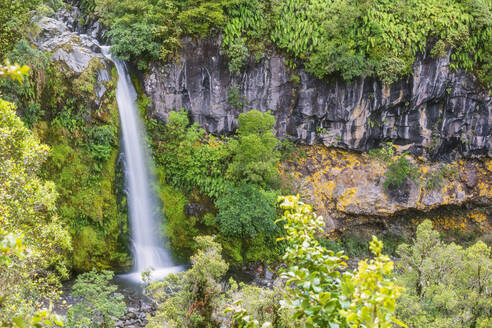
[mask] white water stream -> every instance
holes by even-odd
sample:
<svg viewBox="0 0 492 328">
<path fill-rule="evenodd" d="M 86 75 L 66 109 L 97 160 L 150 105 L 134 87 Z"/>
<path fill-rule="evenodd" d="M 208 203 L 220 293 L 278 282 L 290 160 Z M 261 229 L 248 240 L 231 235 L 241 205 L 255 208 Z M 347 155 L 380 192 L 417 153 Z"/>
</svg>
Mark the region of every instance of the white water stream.
<svg viewBox="0 0 492 328">
<path fill-rule="evenodd" d="M 182 267 L 175 265 L 168 251 L 163 247 L 164 241 L 161 236 L 159 206 L 153 187 L 154 177 L 151 170 L 152 164 L 150 153 L 145 141 L 145 131 L 139 115 L 136 103 L 136 93 L 125 64 L 112 58 L 119 75 L 116 92 L 116 99 L 118 105 L 121 125 L 123 148 L 125 163 L 125 174 L 132 245 L 134 260 L 134 271 L 123 276 L 135 281 L 141 281 L 141 271 L 152 270 L 152 279 L 159 279 L 172 272 L 182 271 Z"/>
</svg>

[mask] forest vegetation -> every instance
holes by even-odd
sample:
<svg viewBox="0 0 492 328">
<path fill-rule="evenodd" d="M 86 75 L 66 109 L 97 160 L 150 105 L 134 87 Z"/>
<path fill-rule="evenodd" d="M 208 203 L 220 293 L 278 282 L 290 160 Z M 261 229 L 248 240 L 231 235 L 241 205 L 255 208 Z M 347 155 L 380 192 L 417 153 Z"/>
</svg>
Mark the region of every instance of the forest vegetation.
<svg viewBox="0 0 492 328">
<path fill-rule="evenodd" d="M 184 271 L 168 275 L 161 281 L 147 281 L 143 292 L 158 306 L 154 316 L 149 315 L 147 327 L 315 327 L 324 328 L 447 327 L 492 328 L 492 253 L 490 236 L 477 236 L 470 241 L 451 240 L 439 232 L 430 220 L 420 222 L 411 236 L 372 236 L 370 240 L 346 235 L 336 240 L 327 237 L 325 219 L 316 214 L 317 205 L 300 198 L 301 190 L 281 179 L 280 163 L 304 154 L 304 146 L 276 138 L 273 113 L 252 110 L 238 114 L 237 129 L 229 135 L 213 135 L 199 126 L 185 109 L 170 111 L 166 122 L 148 113 L 151 104 L 138 79 L 153 62 L 171 63 L 179 58 L 183 38 L 219 38 L 232 74 L 240 74 L 250 62 L 257 62 L 273 53 L 282 54 L 291 68 L 301 67 L 322 81 L 337 78 L 350 81 L 369 76 L 389 85 L 410 74 L 415 59 L 425 53 L 434 58 L 450 57 L 450 69 L 467 71 L 489 90 L 492 82 L 492 0 L 85 0 L 66 3 L 61 0 L 0 0 L 0 327 L 114 327 L 127 308 L 113 281 L 114 272 L 127 272 L 132 266 L 123 166 L 120 159 L 120 125 L 115 91 L 118 75 L 115 68 L 102 84 L 108 92 L 96 100 L 97 73 L 106 66 L 96 57 L 80 75 L 52 60 L 52 54 L 38 49 L 31 40 L 38 32 L 33 18 L 51 14 L 67 6 L 78 6 L 82 13 L 79 24 L 102 22 L 113 56 L 132 64 L 138 107 L 145 126 L 157 178 L 154 188 L 161 201 L 162 231 L 175 258 L 190 265 Z M 388 196 L 408 181 L 426 181 L 421 187 L 431 191 L 442 187 L 443 179 L 454 179 L 459 173 L 449 164 L 433 175 L 422 175 L 406 151 L 397 156 L 391 142 L 368 152 L 368 157 L 385 164 L 381 182 Z M 230 274 L 247 267 L 251 262 L 278 268 L 278 281 L 271 289 L 237 281 Z M 64 281 L 75 279 L 70 293 L 77 301 L 61 315 L 55 308 L 60 301 Z M 239 95 L 233 99 L 240 108 Z"/>
</svg>

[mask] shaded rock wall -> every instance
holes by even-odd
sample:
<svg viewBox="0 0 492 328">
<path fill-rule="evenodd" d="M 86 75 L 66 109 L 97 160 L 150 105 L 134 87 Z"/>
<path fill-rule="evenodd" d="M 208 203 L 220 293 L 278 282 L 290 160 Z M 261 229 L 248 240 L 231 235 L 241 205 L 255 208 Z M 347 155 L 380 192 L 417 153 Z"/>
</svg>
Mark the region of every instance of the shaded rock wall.
<svg viewBox="0 0 492 328">
<path fill-rule="evenodd" d="M 239 74 L 231 74 L 228 69 L 228 59 L 221 53 L 220 38 L 195 40 L 184 39 L 181 55 L 175 63 L 165 65 L 157 63 L 153 64 L 144 79 L 144 87 L 153 104 L 153 114 L 165 121 L 170 111 L 182 108 L 189 110 L 191 117 L 208 131 L 219 134 L 232 132 L 237 125 L 237 118 L 240 112 L 255 109 L 263 111 L 271 110 L 277 121 L 276 130 L 280 138 L 287 137 L 308 144 L 322 143 L 327 146 L 333 146 L 362 151 L 375 147 L 383 140 L 405 146 L 416 155 L 420 155 L 426 147 L 432 150 L 429 154 L 436 158 L 453 158 L 456 152 L 468 157 L 475 156 L 492 156 L 492 98 L 488 89 L 482 87 L 471 75 L 449 69 L 449 57 L 436 59 L 421 57 L 416 60 L 412 75 L 388 87 L 371 78 L 362 78 L 351 83 L 335 78 L 328 81 L 322 81 L 305 72 L 302 68 L 294 70 L 288 68 L 283 57 L 274 53 L 256 63 L 251 61 Z M 239 92 L 235 102 L 229 101 L 230 95 L 234 96 L 234 88 Z M 244 109 L 238 108 L 237 102 L 243 103 Z"/>
</svg>

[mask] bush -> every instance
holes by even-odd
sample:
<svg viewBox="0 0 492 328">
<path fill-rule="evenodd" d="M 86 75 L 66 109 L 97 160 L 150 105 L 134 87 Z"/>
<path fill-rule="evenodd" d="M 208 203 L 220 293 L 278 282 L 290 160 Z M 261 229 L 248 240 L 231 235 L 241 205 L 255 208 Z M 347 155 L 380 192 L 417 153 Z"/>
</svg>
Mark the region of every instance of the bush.
<svg viewBox="0 0 492 328">
<path fill-rule="evenodd" d="M 71 265 L 69 255 L 72 249 L 72 241 L 66 228 L 57 217 L 56 212 L 57 191 L 54 183 L 40 178 L 39 172 L 49 153 L 49 147 L 41 142 L 22 122 L 16 114 L 15 105 L 0 99 L 0 270 L 0 280 L 2 284 L 0 291 L 0 327 L 14 327 L 12 320 L 16 317 L 22 317 L 30 320 L 35 310 L 45 306 L 47 302 L 55 301 L 58 295 L 57 287 L 61 280 L 68 279 Z M 5 68 L 0 63 L 0 78 L 10 73 L 12 77 L 20 78 L 20 67 Z"/>
<path fill-rule="evenodd" d="M 418 226 L 415 239 L 411 245 L 405 244 L 398 247 L 398 252 L 401 258 L 399 265 L 400 273 L 398 277 L 399 281 L 405 288 L 403 295 L 398 304 L 397 311 L 401 318 L 407 321 L 409 327 L 435 328 L 440 327 L 488 327 L 492 313 L 492 291 L 487 287 L 492 285 L 492 269 L 491 248 L 484 243 L 479 241 L 466 249 L 455 244 L 446 244 L 441 241 L 437 231 L 432 230 L 432 223 L 427 220 Z"/>
<path fill-rule="evenodd" d="M 384 163 L 391 163 L 395 154 L 394 149 L 394 144 L 390 142 L 385 142 L 382 147 L 378 149 L 372 149 L 368 151 L 369 156 L 378 160 Z"/>
<path fill-rule="evenodd" d="M 380 149 L 373 149 L 369 150 L 370 157 L 374 158 L 386 164 L 387 166 L 385 174 L 384 188 L 388 191 L 401 187 L 407 179 L 415 180 L 418 176 L 418 168 L 406 157 L 408 153 L 404 153 L 395 159 L 394 145 L 390 142 L 386 142 Z"/>
<path fill-rule="evenodd" d="M 221 247 L 211 236 L 202 236 L 195 239 L 198 249 L 191 259 L 191 268 L 185 272 L 169 275 L 161 282 L 155 282 L 146 288 L 147 294 L 155 301 L 159 303 L 155 316 L 150 318 L 147 327 L 151 328 L 164 327 L 211 327 L 213 307 L 224 287 L 220 282 L 228 268 L 228 264 L 221 257 Z"/>
<path fill-rule="evenodd" d="M 113 126 L 109 125 L 105 125 L 103 126 L 95 126 L 90 129 L 88 135 L 88 146 L 92 156 L 96 159 L 101 161 L 108 160 L 114 148 L 116 135 L 115 131 Z"/>
<path fill-rule="evenodd" d="M 137 63 L 139 69 L 146 69 L 148 62 L 159 59 L 168 61 L 174 58 L 181 45 L 180 38 L 187 35 L 204 36 L 214 28 L 221 27 L 226 23 L 225 9 L 234 1 L 228 0 L 188 0 L 184 1 L 144 0 L 125 1 L 115 0 L 95 0 L 95 6 L 87 6 L 87 15 L 95 14 L 102 17 L 109 30 L 108 34 L 112 41 L 112 53 L 122 60 L 130 60 Z"/>
<path fill-rule="evenodd" d="M 417 168 L 404 156 L 407 154 L 404 154 L 396 160 L 389 164 L 386 170 L 385 177 L 384 186 L 386 190 L 393 189 L 401 187 L 406 179 L 416 179 L 418 174 Z"/>
<path fill-rule="evenodd" d="M 67 314 L 68 324 L 69 327 L 115 327 L 113 317 L 119 318 L 126 312 L 126 306 L 123 300 L 123 294 L 115 293 L 117 286 L 108 284 L 113 277 L 113 273 L 109 271 L 104 271 L 98 272 L 94 270 L 93 271 L 81 274 L 77 278 L 75 283 L 72 288 L 72 296 L 78 300 L 69 310 Z"/>
<path fill-rule="evenodd" d="M 233 154 L 232 160 L 227 169 L 227 177 L 234 182 L 250 183 L 259 185 L 264 188 L 278 185 L 278 176 L 277 167 L 280 155 L 276 148 L 279 143 L 273 132 L 273 128 L 275 124 L 275 118 L 269 113 L 262 113 L 256 110 L 253 110 L 247 113 L 243 113 L 239 115 L 238 139 L 232 141 L 230 146 Z"/>
<path fill-rule="evenodd" d="M 231 186 L 227 188 L 224 194 L 216 200 L 216 204 L 218 211 L 216 219 L 219 224 L 221 232 L 224 236 L 249 239 L 254 238 L 257 234 L 262 233 L 272 236 L 278 234 L 279 230 L 275 223 L 276 215 L 275 204 L 276 194 L 263 191 L 252 185 L 248 184 L 244 184 L 237 187 Z"/>
<path fill-rule="evenodd" d="M 383 244 L 374 235 L 369 247 L 375 258 L 358 262 L 358 269 L 353 272 L 345 272 L 347 257 L 341 252 L 336 253 L 321 246 L 314 236 L 323 230 L 324 222 L 323 218 L 314 214 L 311 207 L 299 201 L 299 196 L 279 197 L 281 208 L 285 211 L 280 221 L 285 222 L 286 235 L 285 239 L 288 244 L 284 258 L 288 268 L 281 273 L 285 281 L 285 295 L 281 303 L 281 309 L 288 310 L 291 315 L 292 324 L 298 327 L 382 327 L 405 326 L 394 315 L 396 301 L 400 295 L 402 288 L 395 284 L 389 276 L 393 270 L 393 263 L 387 256 L 382 254 Z M 238 300 L 230 309 L 234 314 L 234 321 L 241 327 L 272 327 L 272 322 L 261 323 L 240 306 Z"/>
</svg>

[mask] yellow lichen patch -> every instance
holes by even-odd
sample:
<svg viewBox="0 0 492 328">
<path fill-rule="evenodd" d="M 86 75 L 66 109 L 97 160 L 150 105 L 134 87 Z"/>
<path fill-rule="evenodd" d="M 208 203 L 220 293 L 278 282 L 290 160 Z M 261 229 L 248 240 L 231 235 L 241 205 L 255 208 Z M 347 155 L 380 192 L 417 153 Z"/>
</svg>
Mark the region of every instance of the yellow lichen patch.
<svg viewBox="0 0 492 328">
<path fill-rule="evenodd" d="M 345 191 L 340 197 L 338 201 L 336 206 L 339 211 L 344 211 L 346 207 L 347 206 L 352 203 L 353 203 L 357 192 L 357 188 L 353 187 L 355 188 L 349 188 L 345 190 Z"/>
<path fill-rule="evenodd" d="M 492 172 L 492 159 L 488 158 L 490 159 L 487 159 L 484 161 L 485 167 L 489 172 Z"/>
<path fill-rule="evenodd" d="M 462 186 L 458 185 L 457 187 L 457 183 L 455 182 L 451 182 L 450 184 L 446 184 L 442 189 L 442 195 L 443 203 L 441 204 L 447 204 L 451 203 L 455 198 L 456 200 L 456 191 L 459 186 L 460 190 Z"/>
<path fill-rule="evenodd" d="M 331 198 L 333 195 L 334 188 L 336 187 L 336 183 L 333 181 L 329 181 L 326 185 L 326 193 L 327 193 L 329 198 Z"/>
<path fill-rule="evenodd" d="M 470 226 L 467 222 L 467 218 L 461 216 L 457 217 L 449 216 L 441 216 L 434 218 L 434 220 L 436 228 L 444 230 L 454 230 L 458 229 L 463 232 L 469 231 L 470 230 Z"/>
<path fill-rule="evenodd" d="M 426 165 L 421 165 L 423 166 L 419 166 L 419 170 L 421 174 L 425 174 L 429 172 L 430 168 L 430 167 Z"/>
<path fill-rule="evenodd" d="M 473 221 L 480 224 L 481 223 L 485 222 L 487 219 L 487 215 L 486 217 L 485 213 L 478 211 L 477 211 L 469 214 L 468 217 Z"/>
<path fill-rule="evenodd" d="M 436 228 L 443 230 L 457 229 L 463 231 L 490 231 L 490 225 L 487 220 L 480 222 L 476 220 L 484 220 L 483 216 L 476 218 L 468 217 L 469 211 L 440 215 L 437 219 L 435 214 L 424 214 L 424 212 L 432 211 L 446 205 L 458 205 L 480 196 L 492 199 L 492 176 L 488 170 L 492 167 L 491 161 L 463 160 L 445 165 L 441 163 L 432 163 L 408 157 L 418 168 L 418 172 L 421 178 L 414 182 L 409 191 L 409 201 L 404 204 L 397 203 L 383 187 L 387 166 L 384 162 L 365 154 L 317 145 L 301 147 L 292 160 L 284 162 L 279 172 L 291 186 L 297 186 L 307 201 L 311 202 L 322 215 L 329 215 L 336 221 L 343 219 L 348 226 L 346 214 L 356 214 L 358 223 L 361 219 L 361 214 L 392 218 L 395 213 L 411 208 L 421 211 L 421 215 L 416 218 L 416 222 L 428 218 L 435 220 Z M 478 181 L 473 190 L 467 184 L 468 175 L 472 177 L 478 174 Z M 439 174 L 435 187 L 427 188 L 426 180 Z M 395 161 L 402 156 L 394 156 Z M 337 229 L 341 229 L 338 222 Z"/>
<path fill-rule="evenodd" d="M 479 196 L 484 197 L 491 198 L 492 196 L 492 186 L 488 183 L 482 181 L 478 183 Z"/>
</svg>

